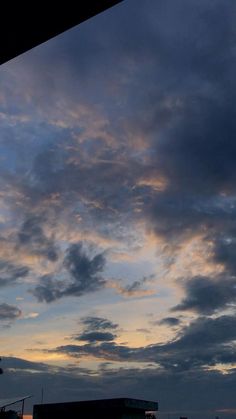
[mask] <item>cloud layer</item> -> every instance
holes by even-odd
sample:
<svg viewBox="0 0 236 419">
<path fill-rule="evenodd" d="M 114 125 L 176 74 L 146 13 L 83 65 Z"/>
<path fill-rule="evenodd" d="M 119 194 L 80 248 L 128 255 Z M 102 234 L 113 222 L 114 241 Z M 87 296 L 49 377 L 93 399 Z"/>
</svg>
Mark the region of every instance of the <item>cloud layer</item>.
<svg viewBox="0 0 236 419">
<path fill-rule="evenodd" d="M 123 344 L 119 344 L 113 341 L 112 336 L 100 336 L 100 332 L 93 332 L 87 333 L 74 337 L 75 340 L 83 340 L 88 342 L 82 345 L 71 344 L 60 346 L 54 349 L 55 352 L 67 354 L 76 358 L 82 358 L 85 356 L 116 362 L 122 362 L 126 361 L 130 362 L 147 363 L 155 363 L 161 371 L 193 371 L 208 368 L 222 364 L 230 366 L 236 362 L 235 352 L 235 329 L 236 321 L 235 316 L 229 315 L 223 315 L 216 318 L 200 317 L 181 329 L 173 340 L 162 344 L 153 344 L 141 347 L 133 347 Z"/>
<path fill-rule="evenodd" d="M 128 393 L 153 398 L 159 391 L 166 405 L 187 409 L 199 403 L 203 409 L 234 408 L 235 369 L 236 243 L 236 198 L 235 23 L 236 4 L 234 0 L 180 0 L 129 0 L 19 58 L 1 67 L 0 120 L 0 284 L 1 290 L 0 319 L 3 325 L 9 320 L 13 325 L 2 342 L 13 341 L 14 333 L 25 336 L 33 331 L 42 336 L 42 352 L 34 350 L 36 336 L 28 354 L 60 360 L 63 365 L 56 370 L 40 363 L 25 364 L 23 360 L 9 358 L 9 375 L 5 374 L 4 383 L 10 388 L 14 368 L 17 384 L 21 378 L 27 387 L 31 378 L 36 389 L 39 379 L 30 369 L 38 370 L 47 384 L 53 382 L 53 373 L 57 374 L 56 387 L 50 386 L 51 396 L 59 399 L 59 383 L 69 397 L 78 396 L 104 397 L 108 388 L 111 396 L 120 394 L 121 388 Z M 55 335 L 60 322 L 60 338 L 47 336 L 49 324 Z M 6 350 L 10 355 L 14 352 L 9 343 Z M 26 314 L 35 312 L 39 315 L 33 319 Z M 21 308 L 15 306 L 16 300 L 22 301 Z M 68 361 L 82 365 L 67 366 Z M 89 361 L 96 371 L 91 373 Z"/>
</svg>

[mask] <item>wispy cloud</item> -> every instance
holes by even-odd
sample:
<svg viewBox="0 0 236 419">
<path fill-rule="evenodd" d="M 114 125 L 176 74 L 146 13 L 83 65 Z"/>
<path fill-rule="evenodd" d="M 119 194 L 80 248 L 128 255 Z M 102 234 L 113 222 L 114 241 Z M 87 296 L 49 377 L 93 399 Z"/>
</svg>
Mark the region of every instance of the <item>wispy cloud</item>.
<svg viewBox="0 0 236 419">
<path fill-rule="evenodd" d="M 0 306 L 0 321 L 5 321 L 14 320 L 20 317 L 22 313 L 21 311 L 18 307 L 5 303 L 1 303 Z"/>
</svg>

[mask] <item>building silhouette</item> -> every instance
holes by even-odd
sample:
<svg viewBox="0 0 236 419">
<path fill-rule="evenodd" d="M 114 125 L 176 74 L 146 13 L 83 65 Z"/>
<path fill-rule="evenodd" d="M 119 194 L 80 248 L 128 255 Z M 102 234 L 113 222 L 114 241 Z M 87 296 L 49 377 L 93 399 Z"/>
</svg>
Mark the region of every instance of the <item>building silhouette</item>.
<svg viewBox="0 0 236 419">
<path fill-rule="evenodd" d="M 106 419 L 145 419 L 146 412 L 157 411 L 158 409 L 158 402 L 127 398 L 116 398 L 114 399 L 108 399 L 72 402 L 62 403 L 46 404 L 34 405 L 33 415 L 33 419 L 74 419 L 72 418 L 80 419 L 93 419 L 98 417 Z"/>
</svg>

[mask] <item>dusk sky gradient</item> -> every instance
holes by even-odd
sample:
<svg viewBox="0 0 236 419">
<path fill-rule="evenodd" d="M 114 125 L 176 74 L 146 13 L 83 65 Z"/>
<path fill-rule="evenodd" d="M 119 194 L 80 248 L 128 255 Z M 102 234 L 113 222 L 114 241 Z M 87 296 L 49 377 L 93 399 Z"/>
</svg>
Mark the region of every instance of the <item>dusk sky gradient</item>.
<svg viewBox="0 0 236 419">
<path fill-rule="evenodd" d="M 191 418 L 234 418 L 236 411 L 236 108 L 236 0 L 125 0 L 125 1 L 1 66 L 0 72 L 0 316 L 2 367 L 5 373 L 0 376 L 1 398 L 22 394 L 33 394 L 32 403 L 39 403 L 43 386 L 46 402 L 77 400 L 112 397 L 131 397 L 159 401 L 160 419 L 187 416 Z"/>
</svg>

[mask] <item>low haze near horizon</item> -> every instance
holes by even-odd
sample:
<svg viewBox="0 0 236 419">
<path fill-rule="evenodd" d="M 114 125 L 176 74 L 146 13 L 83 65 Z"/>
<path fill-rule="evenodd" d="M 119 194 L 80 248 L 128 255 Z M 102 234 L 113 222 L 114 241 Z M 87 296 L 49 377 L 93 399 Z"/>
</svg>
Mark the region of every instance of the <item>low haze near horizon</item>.
<svg viewBox="0 0 236 419">
<path fill-rule="evenodd" d="M 230 418 L 235 417 L 236 355 L 236 142 L 235 87 L 236 31 L 235 26 L 236 4 L 234 0 L 126 0 L 120 4 L 7 63 L 0 67 L 0 322 L 2 367 L 5 373 L 0 376 L 1 398 L 20 394 L 35 394 L 32 403 L 38 403 L 44 387 L 45 402 L 65 401 L 113 397 L 129 397 L 156 400 L 160 403 L 160 418 L 185 416 L 206 419 L 211 417 Z"/>
</svg>

